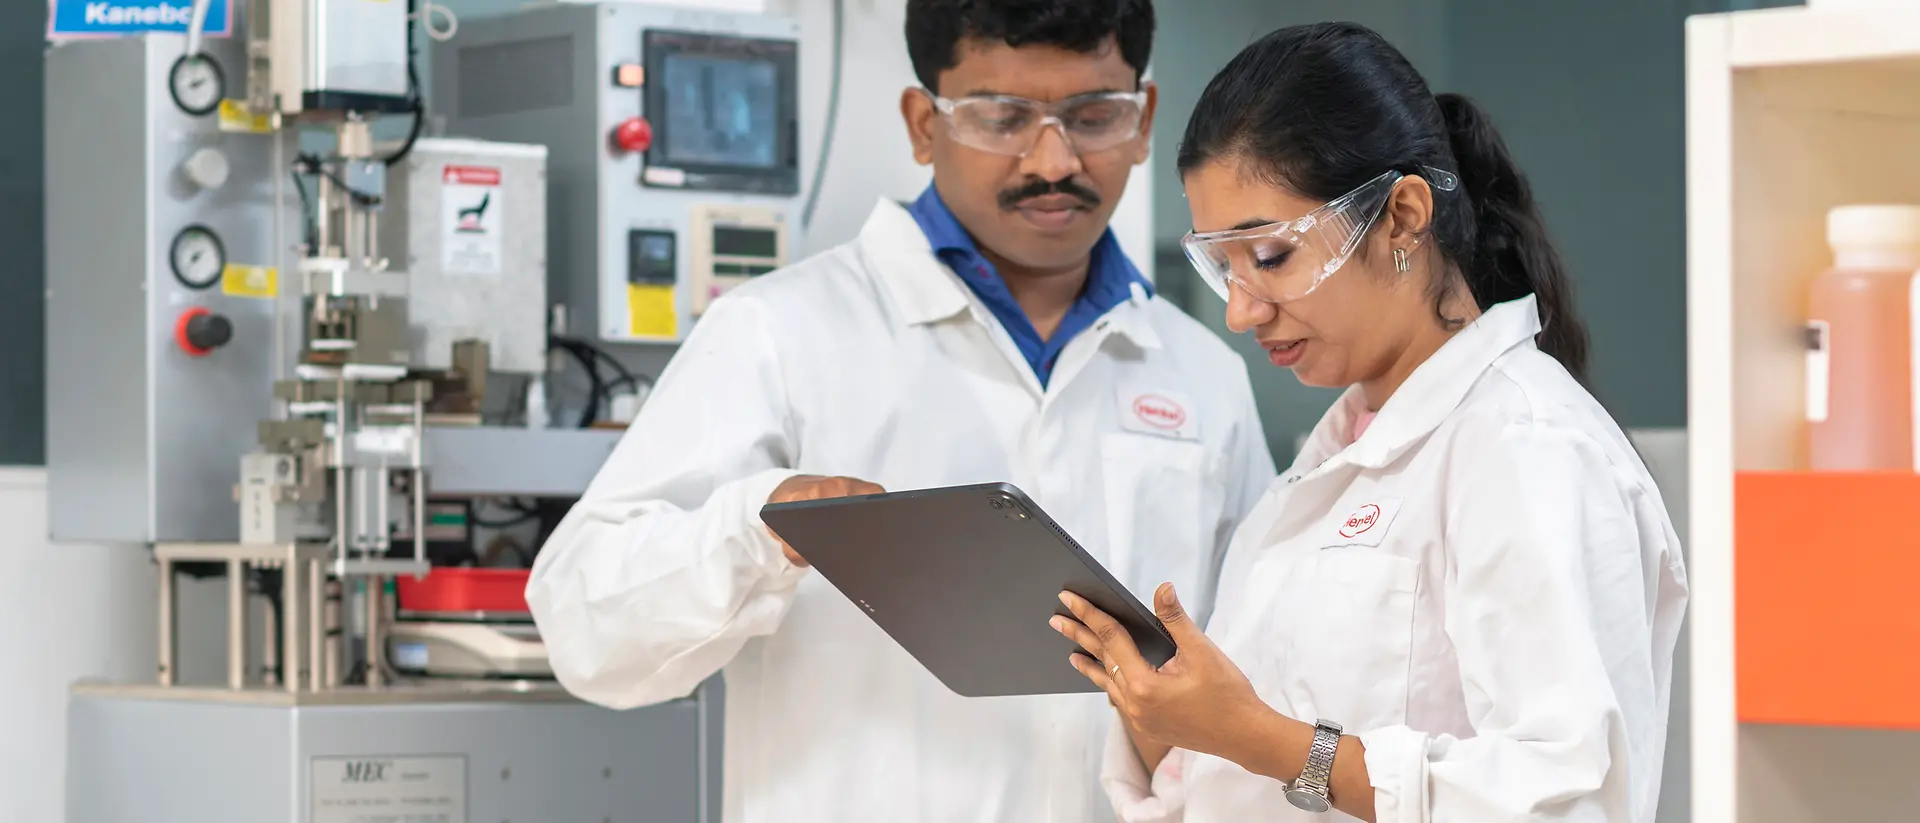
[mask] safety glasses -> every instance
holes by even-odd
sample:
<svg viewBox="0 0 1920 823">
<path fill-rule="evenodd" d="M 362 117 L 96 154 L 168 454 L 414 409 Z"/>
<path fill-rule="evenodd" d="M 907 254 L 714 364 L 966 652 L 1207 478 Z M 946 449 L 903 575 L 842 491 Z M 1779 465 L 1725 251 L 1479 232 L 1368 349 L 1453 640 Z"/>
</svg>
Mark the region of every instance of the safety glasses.
<svg viewBox="0 0 1920 823">
<path fill-rule="evenodd" d="M 923 89 L 945 120 L 954 139 L 965 146 L 996 154 L 1023 157 L 1030 153 L 1045 129 L 1057 125 L 1075 152 L 1089 154 L 1112 148 L 1140 135 L 1146 92 L 1115 92 L 1080 95 L 1049 104 L 1012 96 L 986 95 L 954 99 L 944 98 Z"/>
<path fill-rule="evenodd" d="M 1306 297 L 1347 262 L 1383 209 L 1392 190 L 1405 175 L 1398 171 L 1388 171 L 1346 194 L 1327 203 L 1297 219 L 1247 228 L 1186 235 L 1181 244 L 1195 269 L 1222 299 L 1228 299 L 1231 283 L 1262 302 L 1282 303 Z M 1438 191 L 1456 191 L 1459 179 L 1452 173 L 1423 166 L 1423 178 Z"/>
</svg>

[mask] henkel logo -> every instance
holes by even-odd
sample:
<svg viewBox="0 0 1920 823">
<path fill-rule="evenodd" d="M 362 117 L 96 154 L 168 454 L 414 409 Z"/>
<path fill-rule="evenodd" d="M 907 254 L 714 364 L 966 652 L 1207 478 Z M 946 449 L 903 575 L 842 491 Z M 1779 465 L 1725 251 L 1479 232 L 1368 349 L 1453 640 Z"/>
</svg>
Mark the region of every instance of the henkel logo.
<svg viewBox="0 0 1920 823">
<path fill-rule="evenodd" d="M 1137 418 L 1142 422 L 1154 428 L 1167 431 L 1175 431 L 1184 426 L 1187 420 L 1187 413 L 1179 404 L 1167 398 L 1156 395 L 1142 395 L 1133 402 L 1132 409 Z"/>
<path fill-rule="evenodd" d="M 498 186 L 501 181 L 501 173 L 498 168 L 469 166 L 449 165 L 443 169 L 443 183 L 482 186 Z"/>
<path fill-rule="evenodd" d="M 1370 530 L 1379 521 L 1381 514 L 1380 506 L 1373 504 L 1365 504 L 1358 508 L 1343 524 L 1339 532 L 1342 537 L 1351 539 Z"/>
</svg>

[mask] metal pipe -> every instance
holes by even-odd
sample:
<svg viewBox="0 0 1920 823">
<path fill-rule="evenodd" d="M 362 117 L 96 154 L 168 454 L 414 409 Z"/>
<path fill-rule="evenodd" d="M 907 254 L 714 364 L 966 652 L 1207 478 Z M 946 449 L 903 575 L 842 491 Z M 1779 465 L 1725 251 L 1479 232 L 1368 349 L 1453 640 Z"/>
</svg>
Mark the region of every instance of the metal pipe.
<svg viewBox="0 0 1920 823">
<path fill-rule="evenodd" d="M 323 680 L 323 653 L 328 630 L 323 621 L 325 594 L 325 575 L 322 561 L 315 560 L 307 562 L 308 614 L 308 681 L 310 691 L 321 691 Z"/>
<path fill-rule="evenodd" d="M 245 565 L 241 560 L 228 560 L 227 564 L 228 596 L 228 687 L 237 691 L 245 688 L 245 674 L 247 622 L 244 579 Z"/>
<path fill-rule="evenodd" d="M 288 692 L 299 692 L 301 683 L 300 670 L 301 652 L 300 611 L 299 606 L 301 565 L 298 561 L 297 544 L 289 544 L 287 561 L 283 567 L 282 594 L 282 625 L 284 652 L 281 656 L 282 682 Z"/>
<path fill-rule="evenodd" d="M 176 637 L 174 616 L 175 607 L 174 571 L 171 559 L 159 559 L 157 563 L 159 576 L 157 670 L 159 686 L 173 686 L 175 681 L 174 662 L 176 655 L 175 641 Z"/>
<path fill-rule="evenodd" d="M 383 596 L 382 592 L 383 578 L 378 575 L 370 575 L 365 578 L 366 582 L 365 668 L 367 687 L 380 688 L 383 682 L 381 667 L 381 646 L 382 642 L 381 627 Z"/>
</svg>

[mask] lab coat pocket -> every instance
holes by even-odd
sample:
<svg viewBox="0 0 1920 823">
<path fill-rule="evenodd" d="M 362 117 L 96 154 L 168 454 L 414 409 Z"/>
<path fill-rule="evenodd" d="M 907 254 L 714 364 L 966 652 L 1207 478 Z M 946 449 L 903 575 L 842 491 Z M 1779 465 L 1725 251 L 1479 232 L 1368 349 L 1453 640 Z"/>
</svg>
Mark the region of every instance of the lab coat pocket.
<svg viewBox="0 0 1920 823">
<path fill-rule="evenodd" d="M 1330 546 L 1313 553 L 1301 566 L 1298 585 L 1289 588 L 1298 601 L 1282 605 L 1295 614 L 1296 630 L 1292 633 L 1286 678 L 1291 702 L 1298 711 L 1313 714 L 1300 720 L 1329 719 L 1357 731 L 1405 724 L 1419 563 L 1364 545 Z"/>
<path fill-rule="evenodd" d="M 1201 575 L 1211 569 L 1212 535 L 1223 505 L 1223 494 L 1211 477 L 1207 453 L 1202 443 L 1135 434 L 1107 434 L 1102 441 L 1102 472 L 1108 529 L 1105 564 L 1137 596 L 1150 603 L 1153 590 L 1162 582 L 1172 582 L 1182 594 L 1211 590 L 1211 581 L 1201 581 Z"/>
</svg>

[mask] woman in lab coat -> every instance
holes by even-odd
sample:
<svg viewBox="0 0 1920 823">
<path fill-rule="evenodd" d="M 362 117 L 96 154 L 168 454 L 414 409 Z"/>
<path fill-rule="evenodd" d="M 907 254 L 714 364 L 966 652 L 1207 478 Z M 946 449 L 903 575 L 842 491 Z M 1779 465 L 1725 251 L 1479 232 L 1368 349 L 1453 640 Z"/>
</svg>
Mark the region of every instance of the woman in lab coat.
<svg viewBox="0 0 1920 823">
<path fill-rule="evenodd" d="M 1584 387 L 1587 335 L 1570 302 L 1570 283 L 1522 175 L 1481 110 L 1457 95 L 1434 96 L 1406 59 L 1377 34 L 1352 24 L 1284 28 L 1248 47 L 1213 80 L 1192 117 L 1177 158 L 1196 227 L 1184 243 L 1198 271 L 1228 299 L 1228 325 L 1256 336 L 1273 361 L 1309 385 L 1349 387 L 1233 539 L 1205 634 L 1187 617 L 1169 584 L 1154 604 L 1181 651 L 1156 671 L 1108 616 L 1063 593 L 1076 618 L 1053 621 L 1099 660 L 1075 654 L 1073 664 L 1111 697 L 1123 721 L 1109 743 L 1104 781 L 1122 820 L 1209 823 L 1306 820 L 1326 808 L 1367 821 L 1653 821 L 1663 760 L 1672 657 L 1687 594 L 1680 546 L 1655 485 L 1621 429 Z"/>
</svg>

